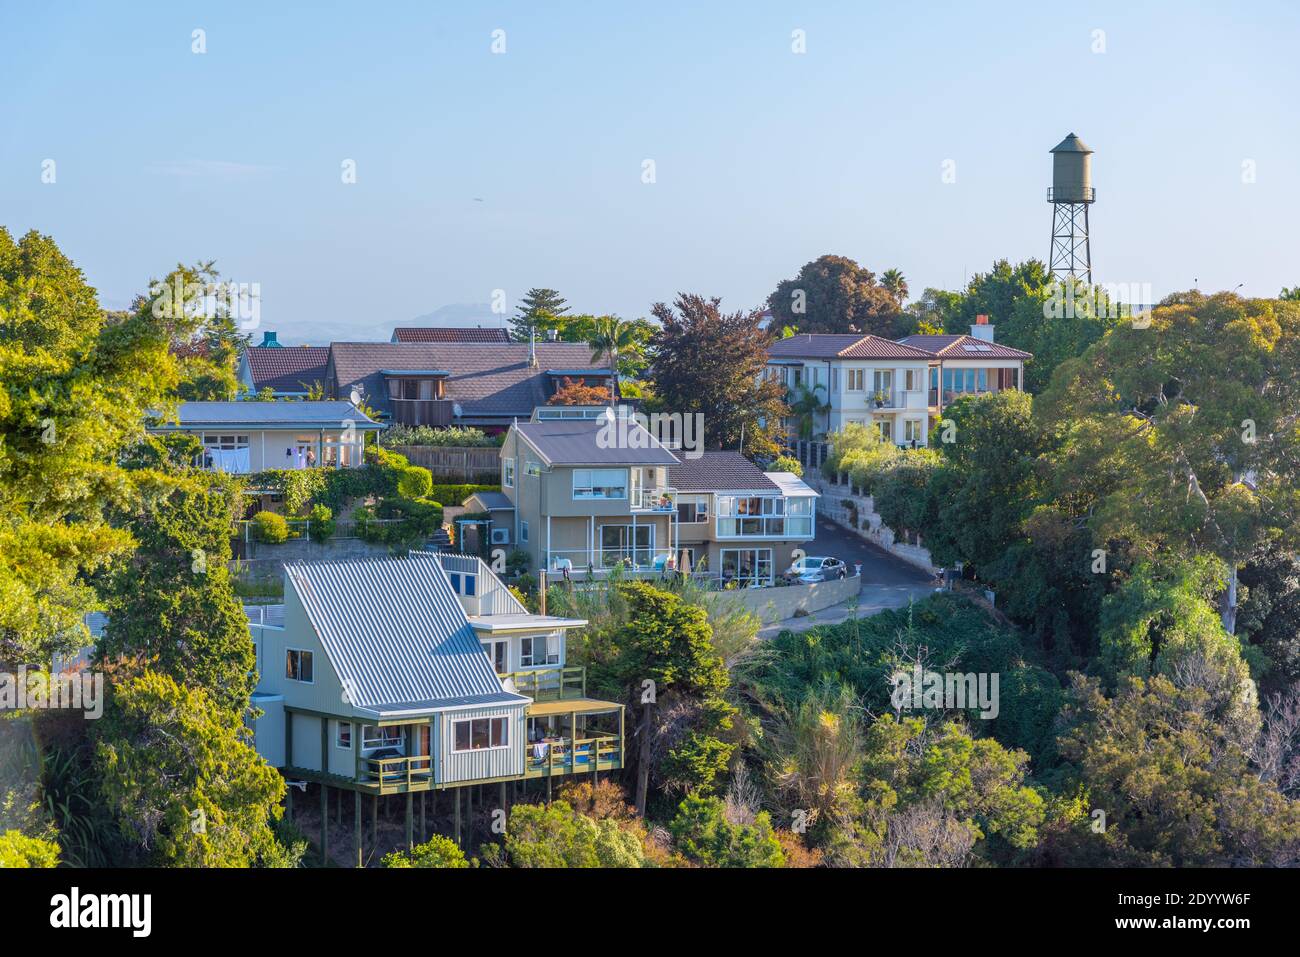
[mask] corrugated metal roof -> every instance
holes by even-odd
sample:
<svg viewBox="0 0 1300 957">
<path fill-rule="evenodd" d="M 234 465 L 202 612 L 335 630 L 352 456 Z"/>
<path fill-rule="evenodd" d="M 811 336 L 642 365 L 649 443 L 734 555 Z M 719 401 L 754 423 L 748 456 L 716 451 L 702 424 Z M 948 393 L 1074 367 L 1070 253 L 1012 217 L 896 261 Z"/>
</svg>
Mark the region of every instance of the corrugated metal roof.
<svg viewBox="0 0 1300 957">
<path fill-rule="evenodd" d="M 297 594 L 354 707 L 379 711 L 435 710 L 478 703 L 515 702 L 528 700 L 504 691 L 435 555 L 414 553 L 407 557 L 350 561 L 286 564 L 286 582 Z"/>
<path fill-rule="evenodd" d="M 380 428 L 350 402 L 333 400 L 321 401 L 276 400 L 271 402 L 253 401 L 197 401 L 180 403 L 178 410 L 179 425 L 172 423 L 158 426 L 158 430 L 194 429 L 202 427 L 231 428 L 237 427 L 256 428 L 343 428 L 345 422 L 351 422 L 357 429 Z"/>
<path fill-rule="evenodd" d="M 633 419 L 624 419 L 611 424 L 608 418 L 585 420 L 553 420 L 519 423 L 512 426 L 552 465 L 675 465 L 678 461 L 672 452 L 658 442 L 649 432 Z M 611 441 L 601 441 L 602 430 L 610 429 L 606 434 Z"/>
</svg>

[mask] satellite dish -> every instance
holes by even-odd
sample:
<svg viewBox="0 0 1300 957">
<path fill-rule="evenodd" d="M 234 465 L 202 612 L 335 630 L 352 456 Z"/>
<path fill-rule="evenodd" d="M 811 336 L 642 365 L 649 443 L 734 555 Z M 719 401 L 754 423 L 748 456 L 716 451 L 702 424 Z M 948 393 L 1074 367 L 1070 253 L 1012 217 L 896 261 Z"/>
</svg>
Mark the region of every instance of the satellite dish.
<svg viewBox="0 0 1300 957">
<path fill-rule="evenodd" d="M 458 401 L 453 404 L 453 413 L 454 417 L 459 418 L 463 415 L 463 410 L 461 405 Z"/>
<path fill-rule="evenodd" d="M 360 405 L 362 401 L 362 396 L 358 389 L 353 388 L 350 394 L 350 398 L 353 405 Z"/>
</svg>

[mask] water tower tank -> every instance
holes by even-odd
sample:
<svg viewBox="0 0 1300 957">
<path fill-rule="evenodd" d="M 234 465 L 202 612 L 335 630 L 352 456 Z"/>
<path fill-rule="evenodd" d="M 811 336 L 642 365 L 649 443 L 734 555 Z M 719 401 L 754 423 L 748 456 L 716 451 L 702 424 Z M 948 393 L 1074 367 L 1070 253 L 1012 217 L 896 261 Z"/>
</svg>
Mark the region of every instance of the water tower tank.
<svg viewBox="0 0 1300 957">
<path fill-rule="evenodd" d="M 1091 150 L 1072 132 L 1063 141 L 1050 151 L 1053 155 L 1053 185 L 1049 192 L 1048 201 L 1062 203 L 1090 203 L 1095 201 L 1095 193 L 1091 181 Z"/>
</svg>

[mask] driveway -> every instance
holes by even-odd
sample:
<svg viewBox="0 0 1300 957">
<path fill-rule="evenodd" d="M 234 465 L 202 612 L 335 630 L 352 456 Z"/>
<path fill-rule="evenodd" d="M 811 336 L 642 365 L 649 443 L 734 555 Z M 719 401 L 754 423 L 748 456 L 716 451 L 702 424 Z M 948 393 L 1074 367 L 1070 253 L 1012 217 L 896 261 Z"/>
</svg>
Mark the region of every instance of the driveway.
<svg viewBox="0 0 1300 957">
<path fill-rule="evenodd" d="M 858 535 L 819 515 L 814 540 L 802 546 L 808 555 L 827 556 L 842 559 L 850 568 L 859 561 L 862 565 L 862 580 L 864 589 L 872 585 L 901 586 L 927 585 L 933 582 L 933 576 Z"/>
</svg>

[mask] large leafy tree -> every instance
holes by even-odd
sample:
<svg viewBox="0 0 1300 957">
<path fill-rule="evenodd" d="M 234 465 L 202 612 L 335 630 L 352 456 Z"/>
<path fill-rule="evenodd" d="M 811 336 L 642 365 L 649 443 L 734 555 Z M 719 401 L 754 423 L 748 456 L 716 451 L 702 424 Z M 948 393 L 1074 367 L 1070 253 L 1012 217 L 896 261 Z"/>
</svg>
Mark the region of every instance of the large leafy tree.
<svg viewBox="0 0 1300 957">
<path fill-rule="evenodd" d="M 592 361 L 598 361 L 603 357 L 608 360 L 609 366 L 613 373 L 613 396 L 616 401 L 619 397 L 619 372 L 623 356 L 632 357 L 641 349 L 643 344 L 634 325 L 615 316 L 601 316 L 596 319 L 591 334 L 587 341 L 592 350 Z"/>
<path fill-rule="evenodd" d="M 658 302 L 651 311 L 661 325 L 651 344 L 650 375 L 660 407 L 671 413 L 703 414 L 704 440 L 706 447 L 738 449 L 752 455 L 768 455 L 777 452 L 781 420 L 785 412 L 782 384 L 763 375 L 767 360 L 768 335 L 759 327 L 760 313 L 723 313 L 718 298 L 707 299 L 699 295 L 681 294 L 672 307 Z"/>
<path fill-rule="evenodd" d="M 238 393 L 237 366 L 240 349 L 248 343 L 249 336 L 240 331 L 239 296 L 222 283 L 214 262 L 208 261 L 190 265 L 178 264 L 163 280 L 151 282 L 149 294 L 137 296 L 132 307 L 137 314 L 155 319 L 165 318 L 177 323 L 169 348 L 179 367 L 178 396 L 184 400 L 229 400 Z"/>
<path fill-rule="evenodd" d="M 793 326 L 801 333 L 870 333 L 892 338 L 904 332 L 899 323 L 901 304 L 898 296 L 906 294 L 906 282 L 891 289 L 877 282 L 875 273 L 844 256 L 825 255 L 804 265 L 795 277 L 781 281 L 767 300 L 777 326 Z"/>
<path fill-rule="evenodd" d="M 139 311 L 123 316 L 106 316 L 79 270 L 48 237 L 32 232 L 17 243 L 0 227 L 0 476 L 0 661 L 48 662 L 50 654 L 82 646 L 89 640 L 81 620 L 98 602 L 85 577 L 131 551 L 132 537 L 126 529 L 110 527 L 104 516 L 105 505 L 128 502 L 132 489 L 120 461 L 123 451 L 143 437 L 146 412 L 165 406 L 179 379 L 167 346 L 193 323 L 186 316 L 157 318 Z"/>
<path fill-rule="evenodd" d="M 271 826 L 281 816 L 285 782 L 251 747 L 243 717 L 215 704 L 203 689 L 185 687 L 166 675 L 148 671 L 115 685 L 111 703 L 97 730 L 97 758 L 105 798 L 143 859 L 155 865 L 201 867 L 242 867 L 290 863 Z"/>
<path fill-rule="evenodd" d="M 1152 866 L 1293 866 L 1300 861 L 1300 803 L 1283 796 L 1272 783 L 1262 781 L 1251 765 L 1249 753 L 1220 721 L 1206 691 L 1198 687 L 1180 688 L 1167 677 L 1125 679 L 1115 697 L 1105 697 L 1096 681 L 1076 678 L 1064 715 L 1066 730 L 1060 749 L 1071 765 L 1068 770 L 1095 809 L 1104 812 L 1102 831 L 1076 835 L 1073 850 L 1083 859 L 1098 847 L 1111 863 Z"/>
<path fill-rule="evenodd" d="M 217 705 L 237 716 L 245 711 L 256 679 L 254 650 L 240 602 L 233 591 L 229 576 L 230 540 L 243 493 L 238 482 L 224 475 L 187 470 L 177 473 L 147 470 L 133 474 L 138 494 L 119 517 L 132 532 L 139 546 L 129 560 L 117 567 L 104 584 L 110 618 L 98 649 L 99 658 L 138 657 L 149 661 L 153 669 L 189 686 L 203 688 Z"/>
<path fill-rule="evenodd" d="M 1101 538 L 1128 540 L 1139 552 L 1154 557 L 1163 552 L 1212 554 L 1229 569 L 1222 601 L 1224 625 L 1235 631 L 1237 569 L 1264 544 L 1296 550 L 1300 533 L 1300 338 L 1300 304 L 1268 300 L 1246 300 L 1228 292 L 1209 297 L 1193 292 L 1170 297 L 1152 312 L 1149 326 L 1118 325 L 1082 356 L 1063 363 L 1042 403 L 1046 426 L 1083 438 L 1078 463 L 1088 465 L 1089 477 L 1077 480 L 1091 500 L 1091 523 Z"/>
</svg>

